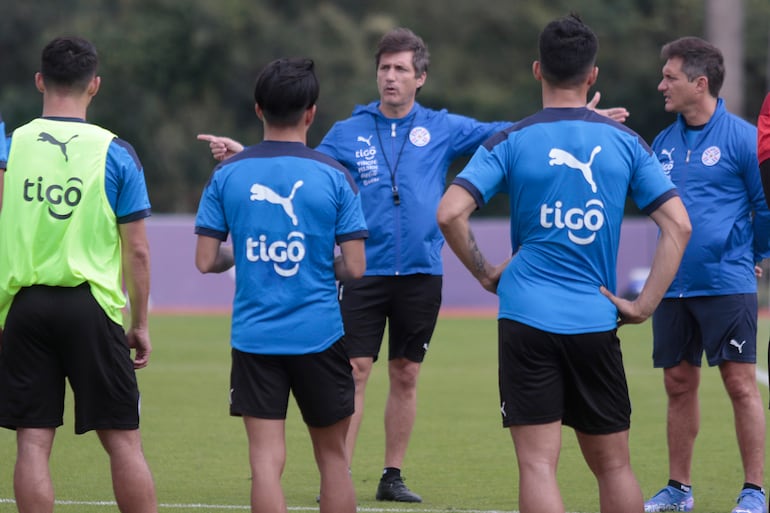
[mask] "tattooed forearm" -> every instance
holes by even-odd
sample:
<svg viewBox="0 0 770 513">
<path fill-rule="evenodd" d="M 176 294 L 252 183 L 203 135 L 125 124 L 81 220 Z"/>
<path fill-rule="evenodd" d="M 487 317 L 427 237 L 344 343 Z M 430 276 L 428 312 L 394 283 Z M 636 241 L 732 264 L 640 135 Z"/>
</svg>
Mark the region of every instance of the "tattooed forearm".
<svg viewBox="0 0 770 513">
<path fill-rule="evenodd" d="M 485 275 L 486 261 L 477 244 L 474 236 L 472 232 L 469 232 L 468 243 L 468 247 L 470 251 L 473 269 L 472 270 L 473 274 L 478 278 Z"/>
</svg>

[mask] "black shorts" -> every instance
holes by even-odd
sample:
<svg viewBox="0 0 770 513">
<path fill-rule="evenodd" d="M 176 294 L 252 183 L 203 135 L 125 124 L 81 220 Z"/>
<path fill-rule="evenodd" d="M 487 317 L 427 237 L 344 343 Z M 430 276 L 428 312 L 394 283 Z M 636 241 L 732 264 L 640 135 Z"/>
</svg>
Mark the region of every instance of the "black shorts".
<svg viewBox="0 0 770 513">
<path fill-rule="evenodd" d="M 418 363 L 424 361 L 436 323 L 441 303 L 442 275 L 415 274 L 400 276 L 366 276 L 360 279 L 342 282 L 339 287 L 339 297 L 345 332 L 345 344 L 350 357 L 371 357 L 376 361 L 378 357 L 383 338 L 386 321 L 388 326 L 389 360 L 403 357 Z"/>
<path fill-rule="evenodd" d="M 264 355 L 248 353 L 232 349 L 230 405 L 230 414 L 234 416 L 247 416 L 264 419 L 285 419 L 288 406 L 289 393 L 292 392 L 302 414 L 304 422 L 311 427 L 327 427 L 353 414 L 355 389 L 350 362 L 341 339 L 321 353 L 298 355 Z"/>
<path fill-rule="evenodd" d="M 709 296 L 669 299 L 664 299 L 655 311 L 652 318 L 653 334 L 653 365 L 658 368 L 670 368 L 685 360 L 695 366 L 701 366 L 702 357 L 704 350 L 710 366 L 718 365 L 725 361 L 756 363 L 756 347 L 758 303 L 756 294 L 737 294 L 733 295 Z"/>
<path fill-rule="evenodd" d="M 139 393 L 134 369 L 123 328 L 110 319 L 93 297 L 87 284 L 72 288 L 63 287 L 34 286 L 21 289 L 14 298 L 7 317 L 0 354 L 0 426 L 12 429 L 57 427 L 63 424 L 65 377 L 69 382 L 75 398 L 75 433 L 81 434 L 91 430 L 116 429 L 137 429 L 139 425 Z"/>
<path fill-rule="evenodd" d="M 548 333 L 508 319 L 500 319 L 498 323 L 499 333 L 499 388 L 503 426 L 542 424 L 559 421 L 583 433 L 597 435 L 619 432 L 629 429 L 631 408 L 619 341 L 615 331 L 570 335 Z"/>
</svg>

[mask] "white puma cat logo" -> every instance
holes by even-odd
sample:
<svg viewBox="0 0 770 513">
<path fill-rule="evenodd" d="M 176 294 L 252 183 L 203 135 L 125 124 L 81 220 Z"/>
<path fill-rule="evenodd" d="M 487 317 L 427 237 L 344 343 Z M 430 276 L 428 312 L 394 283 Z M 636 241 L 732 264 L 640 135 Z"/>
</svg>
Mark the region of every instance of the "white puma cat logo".
<svg viewBox="0 0 770 513">
<path fill-rule="evenodd" d="M 735 339 L 731 339 L 729 343 L 730 345 L 735 347 L 737 348 L 739 353 L 742 354 L 742 350 L 743 346 L 746 342 L 745 340 L 739 343 Z"/>
<path fill-rule="evenodd" d="M 591 153 L 589 161 L 585 163 L 579 161 L 571 154 L 564 150 L 556 148 L 551 149 L 549 153 L 550 160 L 548 165 L 565 165 L 573 169 L 580 170 L 587 183 L 591 186 L 592 192 L 597 193 L 597 187 L 593 179 L 591 165 L 593 162 L 595 155 L 601 151 L 601 146 L 596 146 Z"/>
<path fill-rule="evenodd" d="M 298 220 L 294 212 L 292 201 L 297 189 L 303 185 L 303 181 L 299 180 L 294 185 L 289 196 L 284 198 L 268 187 L 257 183 L 253 184 L 250 190 L 251 194 L 250 199 L 253 201 L 266 201 L 270 203 L 280 205 L 286 214 L 292 221 L 293 225 L 298 225 Z"/>
</svg>

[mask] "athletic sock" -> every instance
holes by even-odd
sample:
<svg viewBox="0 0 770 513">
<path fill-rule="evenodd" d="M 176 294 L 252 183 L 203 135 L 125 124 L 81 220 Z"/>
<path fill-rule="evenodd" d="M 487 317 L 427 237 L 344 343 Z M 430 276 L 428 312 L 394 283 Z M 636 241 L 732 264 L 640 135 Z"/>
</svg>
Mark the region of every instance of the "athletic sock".
<svg viewBox="0 0 770 513">
<path fill-rule="evenodd" d="M 760 486 L 756 485 L 752 483 L 745 482 L 743 486 L 743 489 L 750 489 L 760 491 L 764 494 L 764 489 Z"/>
<path fill-rule="evenodd" d="M 392 479 L 400 478 L 400 469 L 393 467 L 385 467 L 383 471 L 382 478 L 380 479 L 387 481 L 394 480 Z"/>
<path fill-rule="evenodd" d="M 668 486 L 672 487 L 684 493 L 690 493 L 692 489 L 691 485 L 687 485 L 675 480 L 671 479 L 668 483 Z"/>
</svg>

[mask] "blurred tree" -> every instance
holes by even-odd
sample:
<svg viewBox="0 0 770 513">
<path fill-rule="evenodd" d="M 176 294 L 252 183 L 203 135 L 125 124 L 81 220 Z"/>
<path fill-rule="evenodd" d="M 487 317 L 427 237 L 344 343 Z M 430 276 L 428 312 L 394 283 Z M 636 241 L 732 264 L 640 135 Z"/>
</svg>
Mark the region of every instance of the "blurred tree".
<svg viewBox="0 0 770 513">
<path fill-rule="evenodd" d="M 354 106 L 377 99 L 374 59 L 375 44 L 384 32 L 396 26 L 408 26 L 425 39 L 433 56 L 427 82 L 417 99 L 423 104 L 487 120 L 518 120 L 540 109 L 540 88 L 531 75 L 531 62 L 537 58 L 537 35 L 545 22 L 576 9 L 600 37 L 599 88 L 604 106 L 624 105 L 632 112 L 627 124 L 649 141 L 673 119 L 663 111 L 661 97 L 656 88 L 660 74 L 660 45 L 681 35 L 704 35 L 705 17 L 703 0 L 542 0 L 538 2 L 443 0 L 371 0 L 363 3 L 357 0 L 218 0 L 40 0 L 8 6 L 0 20 L 0 107 L 9 129 L 40 114 L 40 100 L 32 82 L 42 46 L 55 35 L 76 33 L 93 40 L 101 54 L 102 89 L 90 112 L 91 121 L 109 128 L 134 145 L 144 164 L 154 212 L 194 212 L 203 186 L 215 164 L 205 144 L 195 140 L 196 132 L 226 133 L 248 144 L 260 140 L 262 130 L 253 110 L 253 82 L 260 67 L 279 56 L 309 56 L 316 61 L 321 87 L 318 116 L 309 136 L 309 144 L 316 145 L 335 120 L 348 117 Z M 743 0 L 746 18 L 744 28 L 745 116 L 753 122 L 767 88 L 769 1 Z M 500 215 L 506 213 L 506 198 L 499 198 L 483 215 Z M 457 173 L 464 162 L 457 162 L 450 172 Z"/>
</svg>

